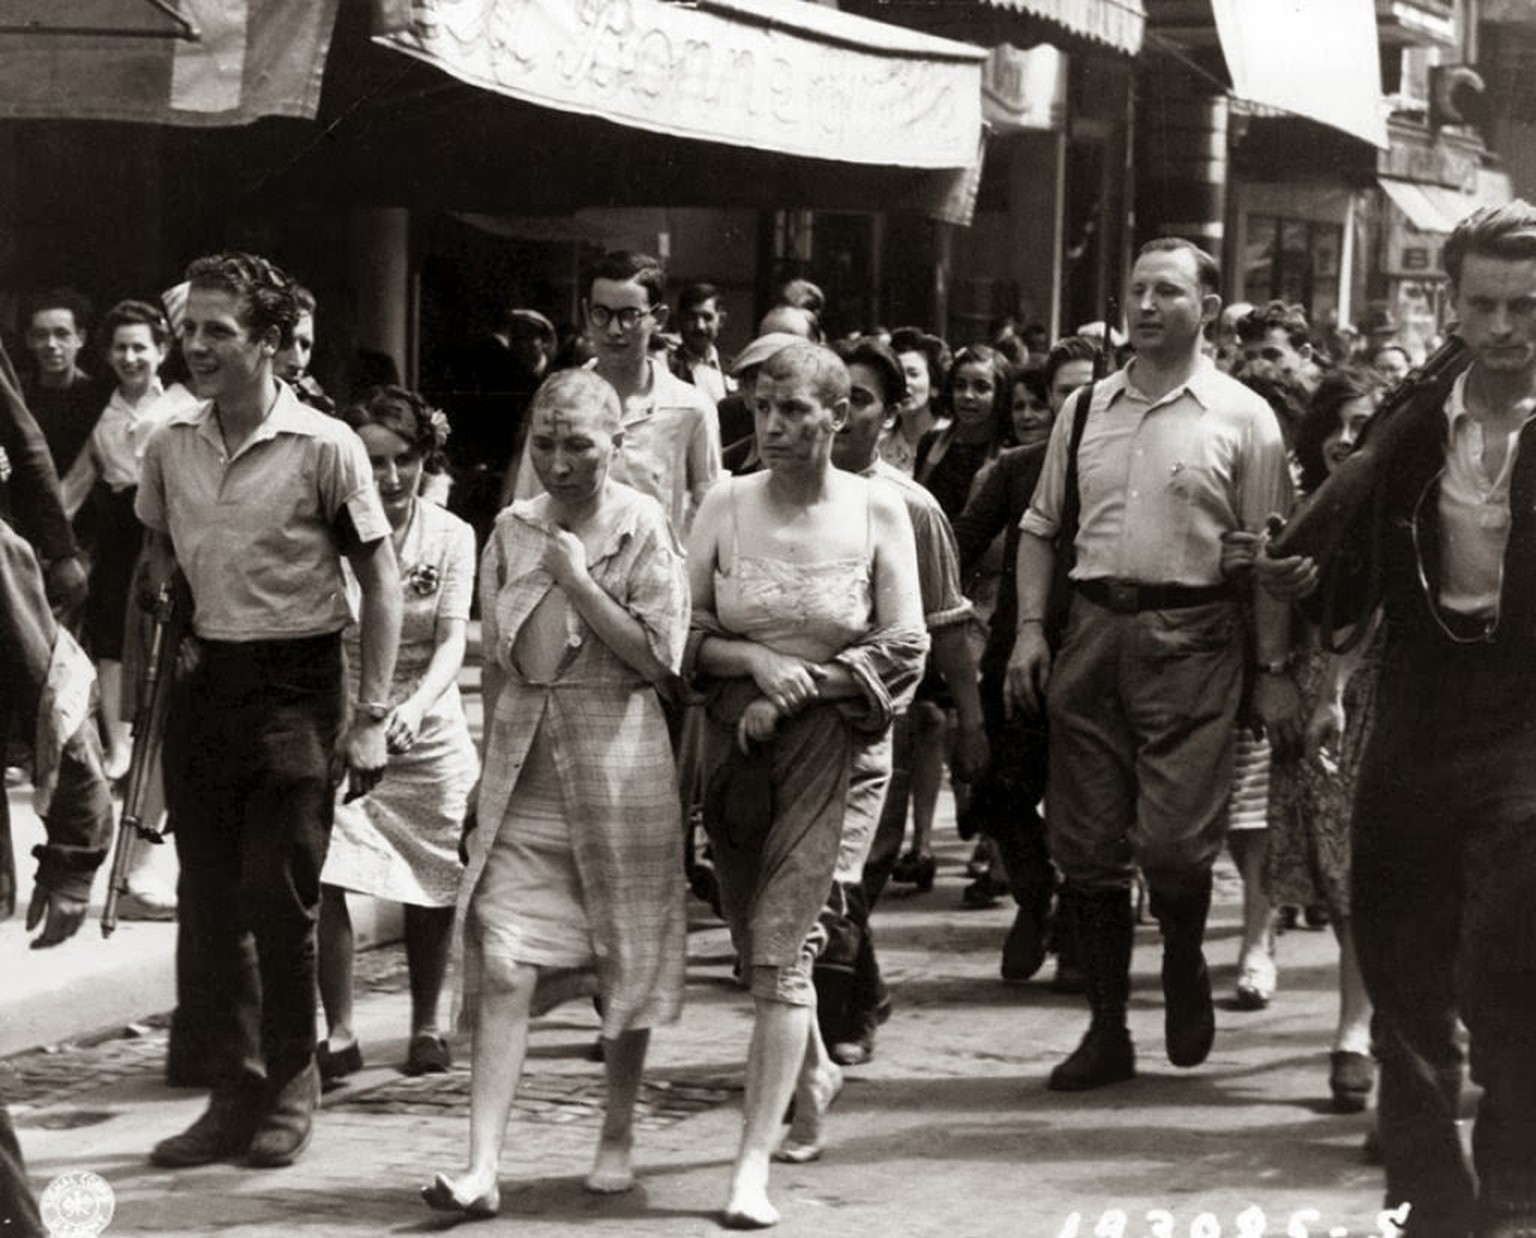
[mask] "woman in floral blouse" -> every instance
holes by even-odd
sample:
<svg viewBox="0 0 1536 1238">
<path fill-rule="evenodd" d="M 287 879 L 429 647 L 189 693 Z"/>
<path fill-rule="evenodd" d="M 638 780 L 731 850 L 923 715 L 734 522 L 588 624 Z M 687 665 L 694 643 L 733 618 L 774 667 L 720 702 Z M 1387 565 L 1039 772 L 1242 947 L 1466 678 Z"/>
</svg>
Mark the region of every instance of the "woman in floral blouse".
<svg viewBox="0 0 1536 1238">
<path fill-rule="evenodd" d="M 412 1000 L 411 1038 L 404 1070 L 410 1075 L 446 1070 L 451 1062 L 437 1021 L 462 870 L 458 855 L 459 836 L 479 767 L 456 683 L 464 658 L 475 571 L 475 539 L 469 525 L 419 495 L 424 473 L 441 472 L 448 423 L 441 412 L 428 409 L 418 395 L 395 386 L 372 390 L 342 414 L 366 446 L 383 506 L 390 523 L 404 594 L 401 640 L 390 696 L 386 738 L 391 756 L 383 779 L 365 798 L 337 806 L 330 848 L 323 871 L 319 931 L 319 982 L 329 1033 L 318 1054 L 323 1079 L 333 1080 L 361 1068 L 362 1055 L 352 1028 L 352 931 L 344 893 L 353 891 L 404 904 L 406 945 Z M 358 665 L 355 624 L 345 635 L 352 675 Z"/>
</svg>

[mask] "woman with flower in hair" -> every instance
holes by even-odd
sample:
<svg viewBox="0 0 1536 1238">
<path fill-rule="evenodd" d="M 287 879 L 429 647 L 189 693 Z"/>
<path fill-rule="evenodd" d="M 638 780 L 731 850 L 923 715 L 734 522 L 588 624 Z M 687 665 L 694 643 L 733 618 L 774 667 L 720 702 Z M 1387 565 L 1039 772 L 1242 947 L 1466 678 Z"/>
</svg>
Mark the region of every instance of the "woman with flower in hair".
<svg viewBox="0 0 1536 1238">
<path fill-rule="evenodd" d="M 475 571 L 475 542 L 470 525 L 419 495 L 424 474 L 443 471 L 448 422 L 413 392 L 389 385 L 367 392 L 341 414 L 365 444 L 382 504 L 390 523 L 404 597 L 401 639 L 390 695 L 392 709 L 385 731 L 390 760 L 382 779 L 365 797 L 338 805 L 322 882 L 318 951 L 319 986 L 329 1032 L 317 1055 L 323 1080 L 332 1081 L 361 1068 L 362 1055 L 352 1027 L 353 936 L 345 895 L 350 891 L 402 903 L 412 1008 L 411 1037 L 404 1072 L 412 1075 L 447 1070 L 451 1059 L 437 1017 L 447 967 L 460 877 L 459 836 L 479 767 L 456 683 L 464 658 Z M 359 666 L 355 623 L 345 633 L 350 674 Z"/>
</svg>

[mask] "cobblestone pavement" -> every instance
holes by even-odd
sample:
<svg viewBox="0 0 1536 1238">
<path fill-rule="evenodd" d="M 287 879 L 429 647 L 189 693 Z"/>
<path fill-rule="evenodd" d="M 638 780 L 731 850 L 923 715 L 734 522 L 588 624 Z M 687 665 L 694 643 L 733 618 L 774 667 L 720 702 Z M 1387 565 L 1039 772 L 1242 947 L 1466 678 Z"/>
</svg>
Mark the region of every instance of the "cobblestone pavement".
<svg viewBox="0 0 1536 1238">
<path fill-rule="evenodd" d="M 138 1076 L 156 1077 L 162 1069 L 168 1041 L 169 1015 L 157 1015 L 109 1035 L 20 1054 L 0 1062 L 0 1095 L 22 1126 L 61 1130 L 95 1124 L 113 1114 L 81 1103 L 108 1086 Z M 466 1063 L 439 1074 L 410 1077 L 375 1072 L 326 1094 L 323 1104 L 329 1111 L 384 1115 L 459 1116 L 468 1112 L 470 1073 Z M 523 1075 L 511 1121 L 595 1129 L 601 1122 L 604 1087 L 603 1070 L 594 1053 L 586 1071 L 568 1061 L 559 1068 L 540 1068 L 533 1062 Z M 641 1130 L 659 1130 L 731 1100 L 741 1089 L 740 1080 L 706 1072 L 692 1079 L 674 1069 L 666 1077 L 650 1078 L 642 1085 L 635 1120 Z M 355 987 L 361 994 L 400 993 L 407 989 L 407 972 L 403 948 L 397 945 L 362 953 L 356 961 Z"/>
</svg>

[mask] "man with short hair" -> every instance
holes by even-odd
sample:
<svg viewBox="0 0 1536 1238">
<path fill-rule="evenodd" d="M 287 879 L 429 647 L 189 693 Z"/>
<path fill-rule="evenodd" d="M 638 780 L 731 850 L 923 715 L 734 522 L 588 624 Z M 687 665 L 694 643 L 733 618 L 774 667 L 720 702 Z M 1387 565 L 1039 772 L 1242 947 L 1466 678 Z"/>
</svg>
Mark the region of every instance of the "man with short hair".
<svg viewBox="0 0 1536 1238">
<path fill-rule="evenodd" d="M 612 477 L 660 501 L 680 538 L 685 534 L 704 495 L 719 476 L 721 451 L 714 405 L 701 391 L 671 374 L 664 363 L 651 355 L 651 340 L 666 324 L 665 275 L 659 260 L 630 250 L 604 254 L 586 273 L 583 311 L 596 356 L 590 367 L 616 389 L 624 409 L 624 439 L 612 465 Z M 541 490 L 526 454 L 517 468 L 513 498 L 530 497 Z"/>
<path fill-rule="evenodd" d="M 334 800 L 333 766 L 345 763 L 353 797 L 367 792 L 383 773 L 389 688 L 399 637 L 402 598 L 394 552 L 364 445 L 345 424 L 304 406 L 274 373 L 275 355 L 289 343 L 300 312 L 292 281 L 269 261 L 246 253 L 224 253 L 193 262 L 180 334 L 192 386 L 202 402 L 160 427 L 147 446 L 135 512 L 148 529 L 146 591 L 150 596 L 179 569 L 190 588 L 194 667 L 173 688 L 163 752 L 167 798 L 180 865 L 179 934 L 197 941 L 198 968 L 180 968 L 179 1008 L 205 1024 L 213 1091 L 208 1109 L 189 1129 L 154 1146 L 153 1163 L 182 1168 L 240 1156 L 256 1168 L 288 1165 L 308 1147 L 320 1088 L 315 1063 L 316 921 Z M 359 699 L 347 710 L 340 635 L 351 616 L 341 558 L 346 557 L 362 590 Z"/>
<path fill-rule="evenodd" d="M 736 390 L 736 384 L 724 368 L 717 345 L 720 330 L 727 317 L 720 305 L 721 294 L 718 288 L 708 283 L 694 283 L 685 286 L 678 296 L 678 328 L 681 344 L 671 355 L 671 369 L 675 376 L 696 386 L 716 405 Z"/>
<path fill-rule="evenodd" d="M 975 615 L 961 588 L 958 550 L 948 520 L 930 491 L 879 458 L 878 444 L 908 394 L 901 363 L 890 346 L 866 336 L 838 350 L 850 373 L 849 416 L 833 441 L 832 460 L 838 468 L 872 479 L 901 498 L 914 530 L 924 618 L 930 638 L 930 669 L 941 678 L 953 697 L 958 720 L 954 759 L 957 779 L 968 781 L 979 775 L 989 760 L 972 642 Z M 899 855 L 906 818 L 881 814 L 892 775 L 892 738 L 889 733 L 854 768 L 833 901 L 841 905 L 832 942 L 816 971 L 819 1021 L 832 1057 L 842 1065 L 859 1065 L 872 1057 L 877 1027 L 891 1008 L 878 965 L 868 920 Z"/>
<path fill-rule="evenodd" d="M 1536 731 L 1531 722 L 1536 693 L 1536 205 L 1519 200 L 1478 210 L 1455 227 L 1442 251 L 1458 333 L 1473 359 L 1442 400 L 1431 386 L 1398 414 L 1403 432 L 1379 465 L 1384 495 L 1346 536 L 1345 546 L 1378 546 L 1380 555 L 1341 556 L 1332 591 L 1337 623 L 1363 621 L 1380 607 L 1385 635 L 1381 674 L 1354 800 L 1351 910 L 1360 962 L 1374 1008 L 1373 1035 L 1381 1065 L 1378 1124 L 1388 1206 L 1411 1205 L 1406 1228 L 1411 1238 L 1511 1238 L 1536 1232 Z M 1462 1063 L 1457 1016 L 1470 1033 L 1472 1079 L 1482 1088 L 1471 1142 L 1474 1173 L 1467 1167 L 1458 1126 Z M 1298 560 L 1259 558 L 1260 579 L 1292 572 Z"/>
<path fill-rule="evenodd" d="M 1083 336 L 1073 335 L 1061 339 L 1049 350 L 1043 367 L 1048 401 L 1053 419 L 1058 416 L 1071 394 L 1092 381 L 1101 358 L 1101 351 L 1094 341 Z"/>
<path fill-rule="evenodd" d="M 1267 404 L 1202 357 L 1202 337 L 1220 309 L 1220 272 L 1212 258 L 1186 240 L 1168 237 L 1145 245 L 1134 264 L 1128 306 L 1136 355 L 1127 367 L 1094 385 L 1075 459 L 1070 458 L 1078 393 L 1057 419 L 1019 541 L 1017 632 L 1005 689 L 1014 706 L 1036 714 L 1046 704 L 1050 731 L 1048 806 L 1050 853 L 1065 876 L 1059 910 L 1076 932 L 1093 1020 L 1081 1044 L 1050 1076 L 1053 1090 L 1085 1090 L 1134 1077 L 1134 1051 L 1126 1024 L 1133 923 L 1129 892 L 1138 863 L 1151 891 L 1151 910 L 1162 926 L 1166 1048 L 1173 1065 L 1195 1067 L 1208 1056 L 1215 1030 L 1210 981 L 1202 946 L 1212 889 L 1211 868 L 1223 842 L 1244 647 L 1242 612 L 1236 590 L 1222 574 L 1222 538 L 1233 530 L 1260 530 L 1271 513 L 1289 509 L 1289 486 L 1283 442 Z M 1288 672 L 1286 606 L 1262 594 L 1255 598 L 1258 665 L 1255 708 L 1271 727 L 1294 729 L 1298 698 Z M 1054 659 L 1045 634 L 1059 538 L 1065 528 L 1073 594 L 1062 643 Z"/>
<path fill-rule="evenodd" d="M 303 285 L 295 285 L 295 292 L 300 314 L 293 330 L 291 342 L 276 354 L 274 369 L 277 377 L 291 386 L 299 400 L 325 413 L 335 415 L 336 405 L 310 371 L 315 343 L 315 319 L 317 304 L 314 294 Z"/>
<path fill-rule="evenodd" d="M 110 394 L 110 384 L 97 382 L 77 364 L 87 340 L 90 306 L 85 297 L 70 288 L 55 288 L 35 297 L 26 309 L 25 343 L 33 363 L 31 372 L 23 378 L 23 397 L 46 438 L 58 476 L 66 475 L 85 444 Z"/>
<path fill-rule="evenodd" d="M 1256 307 L 1237 321 L 1236 329 L 1242 350 L 1242 367 L 1244 372 L 1300 386 L 1309 395 L 1315 390 L 1321 375 L 1314 353 L 1307 319 L 1301 307 L 1273 300 L 1260 307 Z"/>
</svg>

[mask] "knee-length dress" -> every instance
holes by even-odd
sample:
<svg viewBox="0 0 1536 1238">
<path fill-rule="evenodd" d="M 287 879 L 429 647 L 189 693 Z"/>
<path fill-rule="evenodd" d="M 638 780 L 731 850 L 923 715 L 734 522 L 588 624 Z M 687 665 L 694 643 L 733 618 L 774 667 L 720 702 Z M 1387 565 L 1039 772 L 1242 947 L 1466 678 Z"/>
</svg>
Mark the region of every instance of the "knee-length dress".
<svg viewBox="0 0 1536 1238">
<path fill-rule="evenodd" d="M 657 689 L 602 642 L 540 564 L 554 516 L 549 495 L 516 503 L 500 514 L 481 559 L 482 655 L 504 672 L 504 687 L 488 706 L 484 767 L 463 895 L 466 1007 L 474 1006 L 482 956 L 494 949 L 520 962 L 559 967 L 592 965 L 603 1000 L 603 1034 L 607 1037 L 674 1019 L 680 1008 L 684 974 L 685 924 L 682 822 L 669 735 Z M 591 579 L 640 623 L 654 657 L 670 669 L 679 666 L 688 630 L 689 598 L 683 557 L 661 505 L 627 487 L 611 482 L 602 546 L 587 556 Z"/>
<path fill-rule="evenodd" d="M 873 600 L 873 537 L 858 557 L 801 564 L 739 553 L 735 482 L 730 480 L 727 543 L 714 574 L 715 612 L 695 611 L 693 650 L 708 636 L 749 640 L 810 661 L 844 664 L 860 686 L 860 697 L 812 705 L 780 721 L 773 738 L 754 747 L 754 759 L 765 763 L 765 792 L 771 800 L 757 827 L 746 827 L 742 803 L 724 803 L 705 813 L 724 908 L 738 952 L 748 967 L 782 973 L 806 972 L 805 944 L 833 882 L 852 767 L 859 754 L 885 732 L 899 703 L 911 698 L 928 644 L 925 631 L 877 628 Z M 739 762 L 735 726 L 747 704 L 761 695 L 752 679 L 699 680 L 711 687 L 703 759 L 706 787 Z M 761 995 L 794 1001 L 795 984 L 774 977 Z"/>
<path fill-rule="evenodd" d="M 443 907 L 455 905 L 463 870 L 457 853 L 460 835 L 479 766 L 457 685 L 451 685 L 424 716 L 415 744 L 406 753 L 390 754 L 382 780 L 367 795 L 349 803 L 338 802 L 330 846 L 321 877 L 326 884 L 413 906 Z M 398 553 L 403 599 L 401 637 L 389 698 L 391 705 L 404 701 L 415 690 L 433 657 L 438 619 L 468 619 L 474 586 L 475 552 L 472 527 L 436 504 L 417 499 Z M 353 700 L 356 696 L 359 665 L 359 628 L 354 622 L 344 632 Z"/>
</svg>

